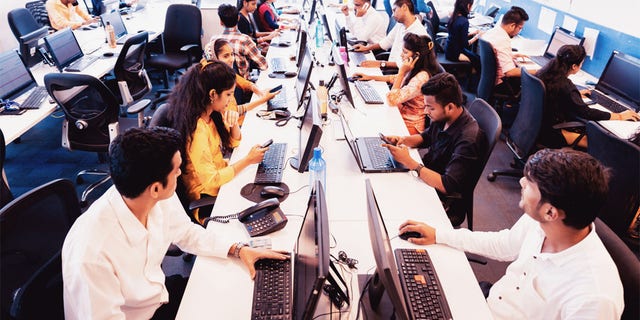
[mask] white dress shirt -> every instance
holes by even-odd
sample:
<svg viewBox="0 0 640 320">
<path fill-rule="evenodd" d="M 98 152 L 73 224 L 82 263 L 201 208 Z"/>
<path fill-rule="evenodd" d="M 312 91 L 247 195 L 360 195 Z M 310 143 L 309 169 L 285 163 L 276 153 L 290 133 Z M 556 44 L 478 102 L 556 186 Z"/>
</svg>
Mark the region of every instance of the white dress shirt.
<svg viewBox="0 0 640 320">
<path fill-rule="evenodd" d="M 378 43 L 381 39 L 385 37 L 389 18 L 387 15 L 377 11 L 370 6 L 362 17 L 357 17 L 351 12 L 346 18 L 347 27 L 351 34 L 358 40 L 366 41 L 369 44 Z"/>
<path fill-rule="evenodd" d="M 595 225 L 591 223 L 591 230 L 587 237 L 573 246 L 558 253 L 540 253 L 546 236 L 538 223 L 525 213 L 511 229 L 507 229 L 497 232 L 472 232 L 466 229 L 450 230 L 437 230 L 436 239 L 438 243 L 443 243 L 459 249 L 478 254 L 500 261 L 513 261 L 508 267 L 504 276 L 492 286 L 487 302 L 495 319 L 619 319 L 624 309 L 623 289 L 616 266 L 595 231 Z"/>
<path fill-rule="evenodd" d="M 513 69 L 517 68 L 513 58 L 511 38 L 507 33 L 500 25 L 496 25 L 496 26 L 484 33 L 480 38 L 490 43 L 493 47 L 497 60 L 496 85 L 501 83 L 506 73 Z"/>
<path fill-rule="evenodd" d="M 168 301 L 168 293 L 165 287 L 165 276 L 161 268 L 161 263 L 170 244 L 174 243 L 187 252 L 199 255 L 226 257 L 233 241 L 222 239 L 190 221 L 176 195 L 157 203 L 151 211 L 145 228 L 129 209 L 115 187 L 111 187 L 105 194 L 96 201 L 73 225 L 65 239 L 62 251 L 62 259 L 64 290 L 65 319 L 150 319 L 160 305 Z"/>
<path fill-rule="evenodd" d="M 407 33 L 413 33 L 421 36 L 424 35 L 428 35 L 426 28 L 422 24 L 420 20 L 416 18 L 414 22 L 407 28 L 401 23 L 396 23 L 395 27 L 378 43 L 383 50 L 387 50 L 391 49 L 388 61 L 396 62 L 399 67 L 402 63 L 401 54 L 404 43 L 403 37 Z"/>
</svg>

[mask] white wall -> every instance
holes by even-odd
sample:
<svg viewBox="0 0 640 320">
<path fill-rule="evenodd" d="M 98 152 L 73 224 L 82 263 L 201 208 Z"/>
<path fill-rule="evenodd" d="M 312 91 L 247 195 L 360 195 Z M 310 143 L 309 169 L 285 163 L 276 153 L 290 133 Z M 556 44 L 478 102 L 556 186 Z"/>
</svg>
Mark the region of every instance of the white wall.
<svg viewBox="0 0 640 320">
<path fill-rule="evenodd" d="M 15 8 L 23 8 L 26 2 L 28 2 L 31 0 L 4 0 L 0 2 L 0 52 L 4 52 L 11 49 L 16 48 L 18 44 L 9 26 L 8 22 L 7 15 L 9 11 Z"/>
</svg>

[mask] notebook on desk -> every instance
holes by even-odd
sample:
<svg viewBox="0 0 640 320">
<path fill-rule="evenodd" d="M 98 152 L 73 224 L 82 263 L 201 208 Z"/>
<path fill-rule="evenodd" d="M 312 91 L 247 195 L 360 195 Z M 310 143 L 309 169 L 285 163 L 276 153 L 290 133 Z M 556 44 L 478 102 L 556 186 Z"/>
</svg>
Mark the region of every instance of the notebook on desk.
<svg viewBox="0 0 640 320">
<path fill-rule="evenodd" d="M 544 53 L 542 56 L 531 56 L 530 59 L 537 64 L 541 66 L 545 65 L 552 59 L 556 56 L 558 49 L 564 45 L 582 45 L 584 41 L 584 37 L 578 37 L 573 34 L 569 31 L 563 28 L 557 27 L 551 36 Z"/>
<path fill-rule="evenodd" d="M 0 74 L 3 74 L 0 78 L 0 98 L 4 101 L 13 101 L 23 95 L 28 93 L 26 100 L 19 105 L 20 109 L 38 109 L 48 96 L 46 89 L 42 86 L 38 86 L 32 74 L 21 59 L 16 51 L 10 50 L 0 55 Z"/>
<path fill-rule="evenodd" d="M 640 111 L 640 59 L 617 51 L 613 51 L 604 70 L 601 75 L 595 88 L 591 93 L 590 98 L 598 104 L 612 112 L 617 113 L 629 110 Z"/>
<path fill-rule="evenodd" d="M 96 61 L 99 57 L 86 55 L 83 53 L 73 32 L 70 28 L 65 28 L 45 37 L 45 42 L 47 49 L 59 71 L 67 71 L 78 72 L 82 71 L 92 63 Z"/>
</svg>

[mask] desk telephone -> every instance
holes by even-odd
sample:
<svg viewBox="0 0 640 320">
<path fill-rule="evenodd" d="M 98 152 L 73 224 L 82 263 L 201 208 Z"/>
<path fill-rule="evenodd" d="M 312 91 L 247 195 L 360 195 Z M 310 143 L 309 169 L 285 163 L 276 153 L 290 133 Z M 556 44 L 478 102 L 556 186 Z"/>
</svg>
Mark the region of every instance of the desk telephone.
<svg viewBox="0 0 640 320">
<path fill-rule="evenodd" d="M 238 220 L 244 224 L 247 231 L 251 237 L 260 236 L 274 232 L 284 228 L 288 220 L 287 218 L 279 207 L 279 201 L 275 197 L 258 203 L 238 213 Z"/>
</svg>

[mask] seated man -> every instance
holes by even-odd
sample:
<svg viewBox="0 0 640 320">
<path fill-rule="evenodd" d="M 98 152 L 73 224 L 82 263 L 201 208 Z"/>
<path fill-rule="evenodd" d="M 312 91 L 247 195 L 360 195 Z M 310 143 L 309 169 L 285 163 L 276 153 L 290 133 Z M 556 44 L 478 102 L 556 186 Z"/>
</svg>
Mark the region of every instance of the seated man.
<svg viewBox="0 0 640 320">
<path fill-rule="evenodd" d="M 81 216 L 76 220 L 66 237 L 62 251 L 62 264 L 64 288 L 65 319 L 104 319 L 108 318 L 131 319 L 174 319 L 186 284 L 186 279 L 179 277 L 166 278 L 160 265 L 170 244 L 174 243 L 184 250 L 197 255 L 221 257 L 234 256 L 242 260 L 249 270 L 250 276 L 254 277 L 254 262 L 262 258 L 287 259 L 285 255 L 267 250 L 250 248 L 244 243 L 235 243 L 230 239 L 215 234 L 191 222 L 175 193 L 181 162 L 180 149 L 183 142 L 177 130 L 160 127 L 148 129 L 134 128 L 115 138 L 110 147 L 109 158 L 111 175 L 114 185 Z"/>
<path fill-rule="evenodd" d="M 236 61 L 236 66 L 240 75 L 248 80 L 250 74 L 250 61 L 254 62 L 257 67 L 261 70 L 266 70 L 268 67 L 268 63 L 258 47 L 251 37 L 238 31 L 237 27 L 238 21 L 238 11 L 236 7 L 228 4 L 221 4 L 218 9 L 218 13 L 221 23 L 224 28 L 222 34 L 211 38 L 210 43 L 219 38 L 226 39 L 230 44 L 234 52 Z"/>
<path fill-rule="evenodd" d="M 426 28 L 422 25 L 420 20 L 416 17 L 413 3 L 409 0 L 395 0 L 393 7 L 393 18 L 398 22 L 392 30 L 382 39 L 377 43 L 365 45 L 357 44 L 353 47 L 355 51 L 365 51 L 382 49 L 387 50 L 391 49 L 388 61 L 368 60 L 362 62 L 360 66 L 363 67 L 398 68 L 402 63 L 400 55 L 402 51 L 404 35 L 407 33 L 414 33 L 418 35 L 428 35 Z"/>
<path fill-rule="evenodd" d="M 425 112 L 431 121 L 430 126 L 421 133 L 405 137 L 389 136 L 387 138 L 391 144 L 384 144 L 391 152 L 395 160 L 416 172 L 419 178 L 429 185 L 436 189 L 441 199 L 445 200 L 446 195 L 456 194 L 466 194 L 469 189 L 473 189 L 474 185 L 472 171 L 478 167 L 477 163 L 487 147 L 481 130 L 476 121 L 463 106 L 462 91 L 455 77 L 448 73 L 440 73 L 430 78 L 422 87 L 426 107 Z M 459 208 L 461 201 L 453 201 L 446 210 L 452 225 L 457 226 L 461 224 L 465 217 L 465 212 Z M 415 161 L 409 154 L 408 147 L 429 148 L 428 152 L 423 156 L 422 163 Z"/>
<path fill-rule="evenodd" d="M 75 30 L 81 27 L 98 21 L 98 18 L 91 17 L 79 4 L 77 0 L 48 0 L 45 5 L 49 18 L 52 27 L 57 30 L 63 29 L 69 27 Z"/>
<path fill-rule="evenodd" d="M 520 82 L 521 70 L 516 64 L 514 59 L 527 56 L 519 53 L 513 53 L 511 43 L 511 39 L 519 34 L 529 17 L 525 10 L 516 6 L 512 6 L 504 15 L 500 25 L 497 25 L 483 34 L 481 38 L 492 45 L 496 55 L 497 63 L 497 72 L 495 92 L 500 94 L 517 95 L 520 91 Z M 532 74 L 537 70 L 531 70 Z"/>
<path fill-rule="evenodd" d="M 377 43 L 385 37 L 388 23 L 388 17 L 377 11 L 371 5 L 371 0 L 353 0 L 354 10 L 353 14 L 350 14 L 348 6 L 344 4 L 340 9 L 345 16 L 347 29 L 350 31 L 350 34 L 360 41 L 364 41 L 368 44 L 373 44 Z"/>
<path fill-rule="evenodd" d="M 512 228 L 496 232 L 472 232 L 466 229 L 436 229 L 426 224 L 414 221 L 407 221 L 400 226 L 400 233 L 411 231 L 420 233 L 421 238 L 411 238 L 410 242 L 423 245 L 439 243 L 502 261 L 514 261 L 507 267 L 506 274 L 489 289 L 487 303 L 495 319 L 620 319 L 624 308 L 623 289 L 616 266 L 597 234 L 593 222 L 600 209 L 604 206 L 608 191 L 608 170 L 589 154 L 569 149 L 543 149 L 530 157 L 524 169 L 524 177 L 519 180 L 523 192 L 518 206 L 525 212 Z"/>
</svg>

